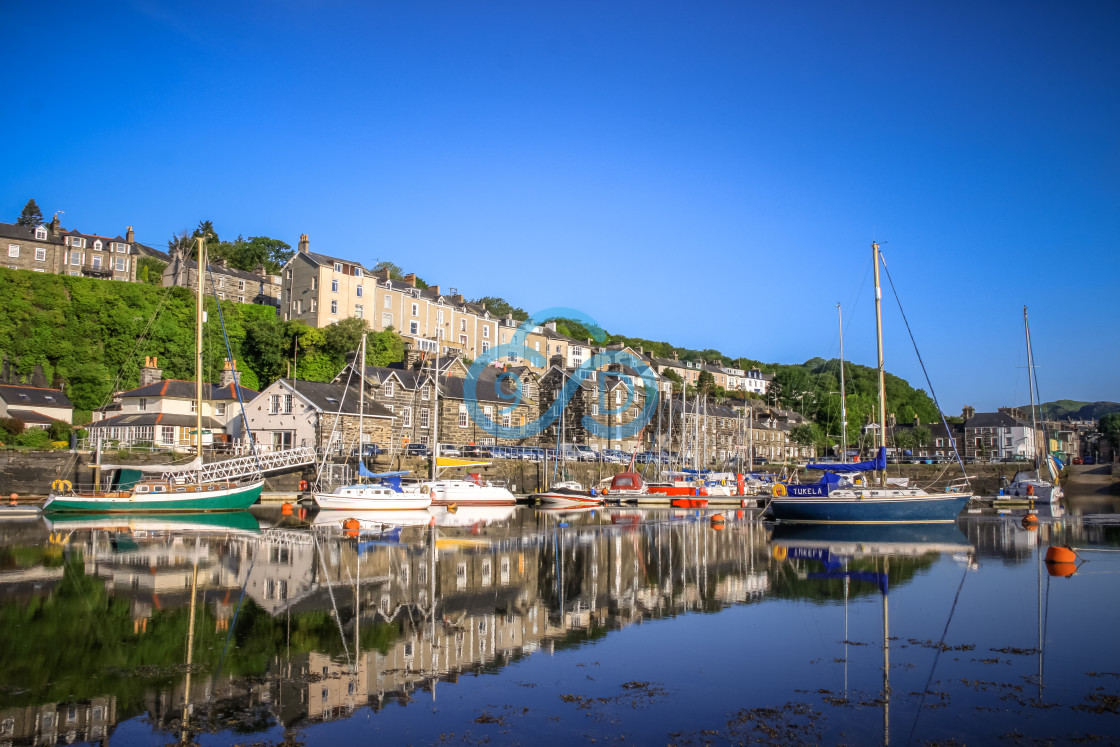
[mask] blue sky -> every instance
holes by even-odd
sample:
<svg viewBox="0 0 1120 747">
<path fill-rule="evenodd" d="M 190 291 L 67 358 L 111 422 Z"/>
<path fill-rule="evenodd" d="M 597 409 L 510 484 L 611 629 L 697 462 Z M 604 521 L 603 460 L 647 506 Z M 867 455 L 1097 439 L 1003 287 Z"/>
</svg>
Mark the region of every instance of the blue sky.
<svg viewBox="0 0 1120 747">
<path fill-rule="evenodd" d="M 943 408 L 952 413 L 969 403 L 982 410 L 1027 402 L 1022 307 L 1028 304 L 1043 399 L 1120 400 L 1120 338 L 1114 318 L 1120 267 L 1120 5 L 1114 2 L 706 2 L 424 2 L 37 3 L 16 1 L 0 4 L 6 39 L 7 112 L 0 127 L 0 220 L 13 221 L 29 196 L 71 228 L 113 234 L 133 224 L 138 240 L 163 247 L 172 233 L 210 218 L 222 237 L 268 235 L 294 244 L 308 232 L 313 250 L 373 263 L 382 258 L 468 296 L 500 295 L 530 311 L 560 304 L 583 309 L 608 330 L 779 363 L 837 355 L 835 303 L 845 304 L 845 357 L 874 365 L 869 242 L 882 244 Z M 887 369 L 922 387 L 921 372 L 892 302 L 887 311 Z"/>
</svg>

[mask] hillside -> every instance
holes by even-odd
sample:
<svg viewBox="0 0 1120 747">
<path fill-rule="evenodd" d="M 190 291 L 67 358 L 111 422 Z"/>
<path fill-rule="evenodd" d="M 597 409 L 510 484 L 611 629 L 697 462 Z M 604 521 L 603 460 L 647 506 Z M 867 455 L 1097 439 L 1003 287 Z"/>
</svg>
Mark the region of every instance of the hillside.
<svg viewBox="0 0 1120 747">
<path fill-rule="evenodd" d="M 80 412 L 106 405 L 112 393 L 137 386 L 140 366 L 145 356 L 156 356 L 166 378 L 193 379 L 195 298 L 190 290 L 0 269 L 0 371 L 5 383 L 31 383 L 63 389 Z M 298 352 L 298 377 L 308 380 L 327 381 L 335 376 L 357 345 L 365 322 L 353 318 L 320 330 L 278 319 L 273 308 L 222 301 L 221 310 L 233 358 L 237 360 L 244 386 L 260 390 L 281 376 L 292 375 L 293 352 Z M 800 364 L 774 364 L 761 367 L 775 375 L 769 401 L 805 414 L 818 424 L 813 439 L 839 438 L 839 361 L 816 358 Z M 857 440 L 861 426 L 876 407 L 876 369 L 846 363 L 849 442 Z M 888 373 L 888 403 L 900 423 L 911 423 L 917 415 L 924 424 L 936 421 L 936 411 L 927 393 Z M 215 382 L 227 355 L 214 299 L 207 299 L 209 322 L 204 330 L 204 378 Z M 395 332 L 370 334 L 370 365 L 382 365 L 403 359 L 403 341 Z M 637 341 L 615 335 L 610 340 L 655 347 L 658 354 L 668 356 L 675 350 L 684 359 L 722 360 L 726 365 L 758 365 L 742 358 L 735 362 L 714 350 L 692 351 L 661 342 Z"/>
<path fill-rule="evenodd" d="M 1046 419 L 1069 420 L 1098 420 L 1106 414 L 1120 412 L 1120 403 L 1104 401 L 1092 402 L 1069 400 L 1060 400 L 1042 404 L 1039 409 Z M 1020 407 L 1025 411 L 1029 411 L 1030 404 Z"/>
<path fill-rule="evenodd" d="M 107 403 L 112 392 L 137 387 L 140 365 L 146 356 L 156 356 L 166 378 L 194 379 L 195 297 L 189 290 L 4 269 L 0 267 L 0 361 L 8 383 L 33 383 L 64 389 L 78 411 L 89 411 Z M 257 390 L 288 373 L 293 351 L 298 350 L 298 376 L 307 380 L 330 381 L 345 364 L 345 355 L 356 348 L 364 323 L 354 319 L 321 331 L 298 322 L 281 322 L 272 307 L 222 301 L 220 313 L 245 386 Z M 214 299 L 207 300 L 208 321 L 203 340 L 204 377 L 215 382 L 227 355 Z M 394 332 L 370 335 L 370 363 L 397 360 L 403 355 L 403 343 Z"/>
</svg>

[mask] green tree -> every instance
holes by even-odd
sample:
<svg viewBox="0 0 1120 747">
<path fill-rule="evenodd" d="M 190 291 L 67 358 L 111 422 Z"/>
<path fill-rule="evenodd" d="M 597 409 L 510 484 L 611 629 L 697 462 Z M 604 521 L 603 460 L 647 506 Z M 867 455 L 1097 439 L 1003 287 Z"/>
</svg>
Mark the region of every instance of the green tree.
<svg viewBox="0 0 1120 747">
<path fill-rule="evenodd" d="M 1120 413 L 1110 413 L 1101 417 L 1098 424 L 1098 431 L 1108 439 L 1112 444 L 1114 448 L 1120 447 Z"/>
<path fill-rule="evenodd" d="M 523 321 L 529 317 L 529 314 L 519 307 L 514 306 L 501 297 L 487 296 L 475 300 L 474 303 L 484 304 L 492 316 L 499 317 L 504 317 L 510 314 L 516 320 Z"/>
<path fill-rule="evenodd" d="M 930 443 L 932 434 L 929 428 L 925 426 L 916 426 L 912 431 L 915 441 L 915 445 L 918 447 L 925 447 Z"/>
<path fill-rule="evenodd" d="M 41 225 L 43 221 L 42 213 L 34 198 L 28 200 L 17 220 L 17 225 L 32 227 Z"/>
<path fill-rule="evenodd" d="M 708 396 L 716 387 L 714 376 L 712 373 L 706 370 L 701 370 L 698 377 L 697 386 L 702 396 Z"/>
<path fill-rule="evenodd" d="M 379 332 L 370 333 L 367 339 L 367 364 L 373 366 L 386 366 L 392 363 L 404 361 L 404 341 L 391 327 Z"/>
<path fill-rule="evenodd" d="M 208 244 L 216 244 L 220 243 L 220 239 L 213 225 L 212 221 L 208 220 L 202 220 L 192 234 L 192 238 L 204 238 Z"/>
<path fill-rule="evenodd" d="M 153 257 L 145 256 L 141 256 L 136 259 L 137 267 L 137 278 L 139 282 L 146 283 L 158 286 L 162 286 L 162 276 L 167 264 Z"/>
<path fill-rule="evenodd" d="M 390 261 L 384 260 L 375 264 L 373 268 L 374 272 L 379 272 L 387 270 L 389 273 L 389 279 L 394 280 L 399 280 L 404 278 L 404 272 L 400 267 Z"/>
<path fill-rule="evenodd" d="M 684 383 L 683 379 L 674 369 L 666 369 L 663 375 L 672 382 L 673 392 L 676 393 L 682 391 Z"/>
</svg>

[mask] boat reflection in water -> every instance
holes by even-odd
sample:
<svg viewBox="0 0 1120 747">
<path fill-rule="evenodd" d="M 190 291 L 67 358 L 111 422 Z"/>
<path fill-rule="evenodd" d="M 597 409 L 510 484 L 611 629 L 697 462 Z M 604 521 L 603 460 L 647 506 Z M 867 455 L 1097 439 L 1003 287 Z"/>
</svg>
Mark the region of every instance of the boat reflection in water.
<svg viewBox="0 0 1120 747">
<path fill-rule="evenodd" d="M 806 572 L 805 577 L 809 582 L 842 580 L 845 610 L 844 651 L 844 698 L 847 698 L 847 670 L 849 638 L 847 608 L 851 582 L 873 584 L 881 596 L 882 630 L 881 646 L 882 658 L 882 688 L 879 698 L 882 708 L 883 745 L 890 744 L 890 644 L 891 638 L 889 620 L 890 565 L 892 560 L 921 558 L 927 556 L 973 554 L 973 548 L 955 524 L 805 525 L 777 524 L 771 538 L 774 558 L 788 563 L 811 562 L 819 565 L 820 570 Z"/>
<path fill-rule="evenodd" d="M 717 524 L 706 511 L 619 509 L 557 512 L 505 506 L 409 512 L 392 525 L 382 511 L 348 535 L 343 514 L 323 522 L 252 528 L 245 515 L 205 514 L 226 526 L 191 524 L 186 516 L 69 518 L 43 527 L 37 540 L 24 524 L 8 528 L 9 565 L 0 568 L 0 643 L 9 653 L 0 663 L 8 694 L 0 697 L 0 719 L 14 745 L 56 743 L 70 714 L 74 741 L 107 739 L 118 723 L 149 730 L 136 741 L 204 740 L 216 744 L 291 740 L 322 744 L 337 727 L 354 738 L 372 725 L 384 735 L 431 743 L 464 711 L 473 730 L 487 703 L 538 704 L 539 715 L 512 722 L 513 741 L 530 741 L 542 728 L 584 729 L 584 718 L 554 727 L 549 703 L 612 679 L 638 686 L 652 677 L 663 677 L 678 710 L 651 708 L 622 727 L 639 742 L 651 741 L 666 719 L 685 719 L 706 706 L 726 722 L 725 690 L 739 702 L 770 706 L 788 699 L 806 700 L 839 671 L 841 644 L 847 697 L 848 645 L 879 644 L 884 665 L 880 692 L 878 658 L 853 651 L 853 682 L 877 693 L 829 712 L 834 731 L 807 741 L 879 741 L 879 724 L 866 725 L 857 703 L 882 708 L 887 738 L 892 720 L 932 722 L 916 704 L 923 690 L 906 668 L 927 666 L 937 644 L 890 643 L 889 614 L 914 639 L 941 636 L 959 574 L 971 575 L 973 547 L 955 525 L 766 525 L 734 510 Z M 989 518 L 1005 531 L 973 532 L 1006 544 L 988 549 L 1017 561 L 1022 526 Z M 803 646 L 809 657 L 784 657 L 776 670 L 752 633 L 771 624 L 764 647 Z M 694 655 L 720 634 L 720 656 L 703 659 L 704 681 L 695 680 Z M 664 644 L 667 656 L 633 660 L 634 645 L 650 646 Z M 757 681 L 742 680 L 742 661 L 757 658 Z M 837 635 L 799 636 L 807 621 Z M 526 672 L 544 667 L 551 673 L 525 687 Z M 890 656 L 901 650 L 892 697 Z M 851 641 L 846 627 L 849 597 L 855 621 Z M 555 657 L 518 664 L 538 650 Z M 57 655 L 65 645 L 80 646 L 71 657 Z M 690 700 L 685 685 L 708 689 Z M 845 612 L 843 638 L 838 624 L 841 598 Z M 602 670 L 573 668 L 602 660 Z M 351 725 L 319 725 L 355 716 Z M 638 625 L 681 615 L 668 624 Z M 783 676 L 797 689 L 783 692 Z"/>
</svg>

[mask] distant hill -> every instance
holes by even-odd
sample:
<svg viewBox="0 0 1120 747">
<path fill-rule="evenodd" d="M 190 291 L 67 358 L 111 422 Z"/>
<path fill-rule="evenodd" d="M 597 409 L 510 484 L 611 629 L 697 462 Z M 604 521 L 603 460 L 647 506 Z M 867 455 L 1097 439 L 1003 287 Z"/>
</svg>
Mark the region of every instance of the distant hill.
<svg viewBox="0 0 1120 747">
<path fill-rule="evenodd" d="M 1120 412 L 1120 403 L 1104 401 L 1091 402 L 1068 400 L 1057 400 L 1059 401 L 1045 403 L 1039 407 L 1044 418 L 1062 420 L 1070 419 L 1081 420 L 1098 420 L 1103 416 L 1110 413 Z M 1029 412 L 1029 405 L 1023 405 L 1021 409 Z"/>
</svg>

